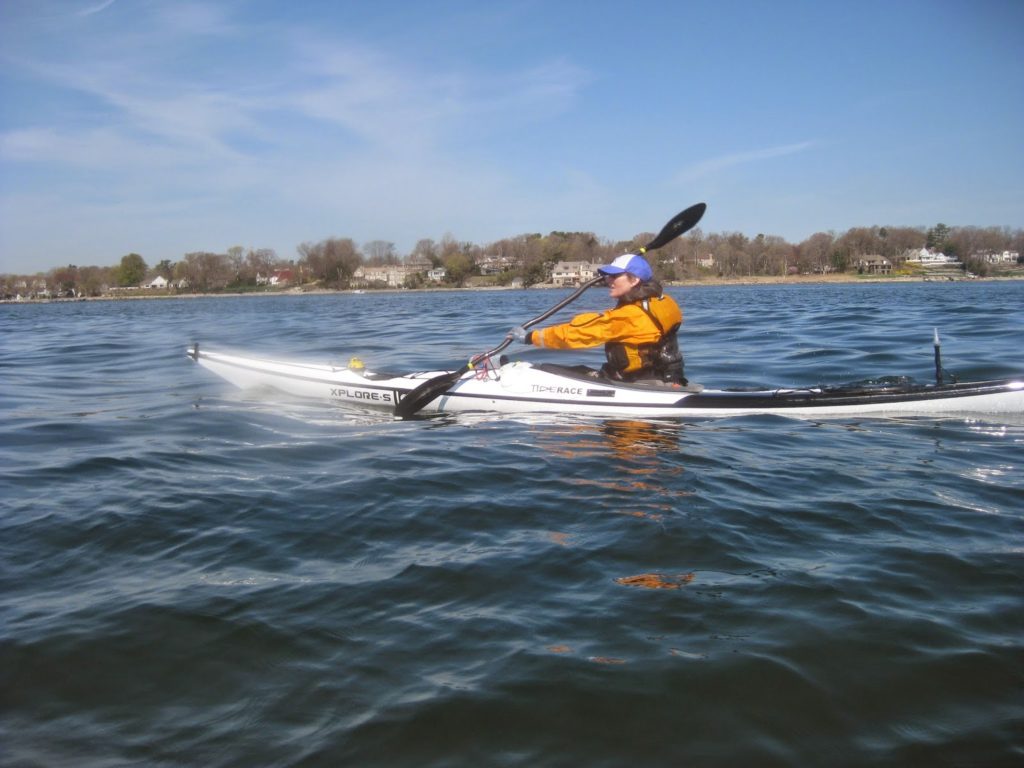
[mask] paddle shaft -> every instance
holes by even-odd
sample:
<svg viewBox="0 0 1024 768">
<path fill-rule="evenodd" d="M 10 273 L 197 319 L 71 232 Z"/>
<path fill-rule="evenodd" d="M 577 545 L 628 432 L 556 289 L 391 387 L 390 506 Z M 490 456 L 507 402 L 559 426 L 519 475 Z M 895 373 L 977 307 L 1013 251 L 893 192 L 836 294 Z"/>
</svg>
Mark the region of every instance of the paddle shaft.
<svg viewBox="0 0 1024 768">
<path fill-rule="evenodd" d="M 428 380 L 403 397 L 395 409 L 395 414 L 403 419 L 413 415 L 428 403 L 440 395 L 466 373 L 474 368 L 477 363 L 498 354 L 511 344 L 514 339 L 510 334 L 496 347 L 484 353 L 476 355 L 465 365 L 457 370 Z M 542 322 L 572 302 L 589 288 L 603 281 L 604 277 L 599 277 L 585 283 L 569 296 L 542 314 L 522 324 L 524 329 Z"/>
</svg>

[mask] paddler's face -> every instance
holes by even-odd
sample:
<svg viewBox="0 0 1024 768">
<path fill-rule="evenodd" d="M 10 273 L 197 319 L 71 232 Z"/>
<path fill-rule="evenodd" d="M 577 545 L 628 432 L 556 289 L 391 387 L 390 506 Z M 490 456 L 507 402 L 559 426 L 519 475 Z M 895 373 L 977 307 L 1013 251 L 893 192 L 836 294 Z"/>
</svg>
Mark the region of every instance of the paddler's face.
<svg viewBox="0 0 1024 768">
<path fill-rule="evenodd" d="M 605 281 L 609 288 L 609 294 L 611 298 L 617 299 L 623 296 L 636 285 L 640 283 L 640 279 L 629 273 L 624 272 L 614 275 L 605 275 Z"/>
</svg>

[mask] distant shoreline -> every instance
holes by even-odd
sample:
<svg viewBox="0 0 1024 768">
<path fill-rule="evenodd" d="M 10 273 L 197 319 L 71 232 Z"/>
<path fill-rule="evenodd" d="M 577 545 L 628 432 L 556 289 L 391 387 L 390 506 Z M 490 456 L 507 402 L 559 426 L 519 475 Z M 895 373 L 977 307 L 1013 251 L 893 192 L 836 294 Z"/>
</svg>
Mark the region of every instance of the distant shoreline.
<svg viewBox="0 0 1024 768">
<path fill-rule="evenodd" d="M 64 303 L 86 301 L 123 301 L 181 299 L 199 299 L 237 297 L 256 297 L 361 294 L 424 293 L 448 291 L 487 291 L 562 290 L 568 287 L 546 283 L 533 285 L 528 288 L 513 288 L 509 286 L 471 286 L 460 288 L 455 287 L 360 289 L 293 288 L 270 291 L 204 293 L 145 293 L 108 295 L 92 297 L 29 299 L 20 300 L 2 299 L 0 304 Z M 760 276 L 710 278 L 695 280 L 667 281 L 663 285 L 674 288 L 690 288 L 747 285 L 807 285 L 830 284 L 900 284 L 930 282 L 995 282 L 1024 280 L 1024 275 L 952 279 L 923 276 L 872 276 L 841 274 L 824 275 Z"/>
</svg>

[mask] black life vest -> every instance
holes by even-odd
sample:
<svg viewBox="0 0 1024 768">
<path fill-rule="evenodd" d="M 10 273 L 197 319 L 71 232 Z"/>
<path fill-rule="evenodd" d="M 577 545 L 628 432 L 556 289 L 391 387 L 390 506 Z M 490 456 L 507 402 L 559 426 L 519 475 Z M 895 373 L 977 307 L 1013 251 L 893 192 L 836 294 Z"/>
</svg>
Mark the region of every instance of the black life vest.
<svg viewBox="0 0 1024 768">
<path fill-rule="evenodd" d="M 650 307 L 648 298 L 638 304 L 661 332 L 660 340 L 653 343 L 627 345 L 621 342 L 610 342 L 605 345 L 606 362 L 602 369 L 605 375 L 612 379 L 632 381 L 643 379 L 656 379 L 685 386 L 687 382 L 684 373 L 683 356 L 678 344 L 677 334 L 680 324 L 676 323 L 666 330 Z M 639 357 L 640 367 L 627 371 L 631 364 L 631 351 L 633 356 Z"/>
</svg>

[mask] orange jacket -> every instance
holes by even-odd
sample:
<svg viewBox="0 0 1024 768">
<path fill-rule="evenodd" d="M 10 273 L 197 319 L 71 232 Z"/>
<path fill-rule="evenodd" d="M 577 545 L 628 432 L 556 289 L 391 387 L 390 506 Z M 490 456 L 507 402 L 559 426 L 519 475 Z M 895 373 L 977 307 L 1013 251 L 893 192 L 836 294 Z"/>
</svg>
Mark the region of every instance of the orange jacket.
<svg viewBox="0 0 1024 768">
<path fill-rule="evenodd" d="M 534 346 L 558 349 L 590 348 L 603 344 L 621 344 L 627 353 L 628 363 L 623 372 L 632 372 L 644 366 L 638 346 L 657 343 L 672 327 L 682 323 L 682 313 L 677 303 L 668 295 L 646 300 L 651 316 L 642 307 L 642 301 L 613 308 L 602 313 L 586 313 L 575 316 L 570 322 L 533 331 L 528 339 Z M 651 315 L 658 319 L 657 325 Z"/>
</svg>

